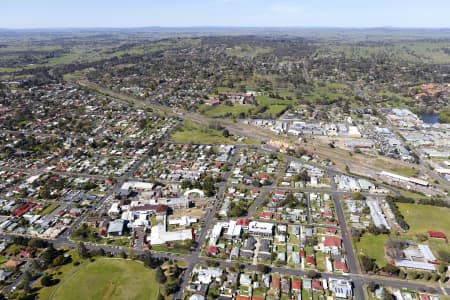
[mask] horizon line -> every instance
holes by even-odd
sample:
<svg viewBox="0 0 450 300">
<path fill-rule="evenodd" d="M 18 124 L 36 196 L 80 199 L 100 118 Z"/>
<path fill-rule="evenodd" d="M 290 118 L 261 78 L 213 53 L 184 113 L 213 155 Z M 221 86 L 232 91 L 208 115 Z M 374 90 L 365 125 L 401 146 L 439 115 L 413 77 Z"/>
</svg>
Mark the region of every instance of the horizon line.
<svg viewBox="0 0 450 300">
<path fill-rule="evenodd" d="M 0 30 L 18 31 L 35 30 L 82 30 L 103 29 L 101 30 L 110 29 L 125 29 L 129 30 L 136 29 L 149 29 L 153 28 L 164 29 L 208 29 L 206 28 L 215 29 L 351 29 L 355 30 L 372 29 L 385 29 L 416 30 L 444 30 L 442 29 L 450 30 L 450 27 L 434 27 L 408 26 L 404 27 L 398 26 L 388 26 L 390 25 L 382 26 L 304 26 L 300 25 L 286 26 L 248 26 L 226 25 L 205 25 L 183 26 L 171 26 L 149 25 L 142 26 L 129 26 L 131 27 L 123 26 L 63 26 L 41 27 L 0 27 Z"/>
</svg>

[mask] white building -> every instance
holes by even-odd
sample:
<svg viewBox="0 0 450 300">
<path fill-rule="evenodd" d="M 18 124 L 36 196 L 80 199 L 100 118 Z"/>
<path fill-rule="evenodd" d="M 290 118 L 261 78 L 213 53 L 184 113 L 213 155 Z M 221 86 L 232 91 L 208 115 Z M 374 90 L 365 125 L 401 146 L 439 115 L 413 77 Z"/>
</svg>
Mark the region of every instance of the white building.
<svg viewBox="0 0 450 300">
<path fill-rule="evenodd" d="M 330 290 L 334 293 L 337 298 L 348 298 L 352 296 L 352 282 L 348 280 L 338 279 L 334 278 L 330 278 L 329 280 Z"/>
<path fill-rule="evenodd" d="M 273 234 L 273 230 L 274 226 L 272 223 L 253 221 L 252 220 L 249 224 L 249 229 L 248 231 L 250 234 L 262 236 L 272 236 Z"/>
</svg>

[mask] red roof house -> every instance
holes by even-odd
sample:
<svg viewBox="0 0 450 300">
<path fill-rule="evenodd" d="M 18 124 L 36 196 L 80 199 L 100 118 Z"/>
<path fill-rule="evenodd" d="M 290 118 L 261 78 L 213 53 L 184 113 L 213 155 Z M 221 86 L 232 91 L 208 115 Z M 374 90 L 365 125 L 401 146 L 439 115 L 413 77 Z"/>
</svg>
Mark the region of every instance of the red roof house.
<svg viewBox="0 0 450 300">
<path fill-rule="evenodd" d="M 334 268 L 337 270 L 339 270 L 343 272 L 344 273 L 348 273 L 348 268 L 345 262 L 344 262 L 337 260 L 335 261 L 334 262 Z"/>
<path fill-rule="evenodd" d="M 271 212 L 261 212 L 257 215 L 261 218 L 266 219 L 272 219 L 273 215 Z"/>
<path fill-rule="evenodd" d="M 218 254 L 219 254 L 219 249 L 215 246 L 208 246 L 205 250 L 205 252 L 207 255 L 214 256 Z"/>
<path fill-rule="evenodd" d="M 279 289 L 280 287 L 280 277 L 274 277 L 272 278 L 271 287 L 273 289 Z"/>
<path fill-rule="evenodd" d="M 312 282 L 312 286 L 313 290 L 322 290 L 325 288 L 323 288 L 321 280 L 315 279 Z"/>
<path fill-rule="evenodd" d="M 342 239 L 338 237 L 328 236 L 327 235 L 324 239 L 323 244 L 325 249 L 328 248 L 341 248 L 342 246 Z"/>
<path fill-rule="evenodd" d="M 299 280 L 293 280 L 292 283 L 292 290 L 295 291 L 300 291 L 301 289 L 301 281 Z"/>
<path fill-rule="evenodd" d="M 239 218 L 241 219 L 237 219 L 236 224 L 238 225 L 245 226 L 249 226 L 250 219 L 246 218 Z"/>
<path fill-rule="evenodd" d="M 316 265 L 316 261 L 314 257 L 315 256 L 307 256 L 306 258 L 306 262 L 307 264 L 315 266 Z"/>
<path fill-rule="evenodd" d="M 234 299 L 239 300 L 250 300 L 250 297 L 239 295 Z"/>
<path fill-rule="evenodd" d="M 443 232 L 429 231 L 427 233 L 430 238 L 446 239 L 446 235 Z"/>
</svg>

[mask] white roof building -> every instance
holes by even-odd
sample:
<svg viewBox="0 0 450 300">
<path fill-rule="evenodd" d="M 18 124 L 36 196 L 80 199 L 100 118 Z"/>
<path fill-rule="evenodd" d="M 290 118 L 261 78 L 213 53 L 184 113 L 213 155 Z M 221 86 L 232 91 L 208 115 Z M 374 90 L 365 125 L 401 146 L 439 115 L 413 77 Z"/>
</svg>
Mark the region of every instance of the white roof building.
<svg viewBox="0 0 450 300">
<path fill-rule="evenodd" d="M 189 226 L 193 223 L 197 223 L 198 221 L 198 219 L 197 218 L 193 218 L 188 216 L 182 216 L 181 218 L 175 219 L 169 219 L 169 225 L 187 226 Z"/>
<path fill-rule="evenodd" d="M 268 236 L 272 236 L 273 234 L 273 229 L 274 225 L 272 223 L 253 221 L 252 220 L 249 224 L 249 233 L 251 234 Z"/>
<path fill-rule="evenodd" d="M 147 239 L 151 244 L 152 245 L 158 245 L 168 243 L 166 242 L 180 241 L 192 239 L 192 231 L 189 229 L 170 232 L 166 231 L 165 225 L 161 224 L 152 227 L 150 237 L 147 237 Z"/>
<path fill-rule="evenodd" d="M 227 231 L 225 234 L 226 237 L 231 238 L 236 238 L 240 236 L 242 231 L 242 227 L 241 225 L 237 225 L 237 222 L 234 220 L 230 220 L 229 223 Z"/>
<path fill-rule="evenodd" d="M 154 184 L 153 183 L 149 183 L 136 181 L 127 181 L 129 182 L 125 182 L 122 186 L 121 189 L 128 190 L 152 190 L 154 186 Z"/>
<path fill-rule="evenodd" d="M 330 290 L 339 298 L 347 298 L 352 296 L 352 282 L 348 280 L 338 279 L 334 278 L 330 278 L 329 280 Z"/>
<path fill-rule="evenodd" d="M 206 284 L 210 284 L 214 278 L 219 281 L 223 273 L 223 271 L 222 269 L 214 268 L 207 268 L 205 269 L 201 269 L 197 270 L 198 277 L 198 281 L 201 283 Z M 195 269 L 194 272 L 196 271 Z"/>
<path fill-rule="evenodd" d="M 394 262 L 397 267 L 411 268 L 416 269 L 418 269 L 431 271 L 435 271 L 436 270 L 435 265 L 434 265 L 430 263 L 414 261 L 406 260 L 398 260 Z"/>
</svg>

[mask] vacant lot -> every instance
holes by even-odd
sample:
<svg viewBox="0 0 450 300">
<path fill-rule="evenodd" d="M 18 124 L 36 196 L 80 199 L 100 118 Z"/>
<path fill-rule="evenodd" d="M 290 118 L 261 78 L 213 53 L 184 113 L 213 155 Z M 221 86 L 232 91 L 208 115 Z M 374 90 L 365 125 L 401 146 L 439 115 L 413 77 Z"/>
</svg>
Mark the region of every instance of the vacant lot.
<svg viewBox="0 0 450 300">
<path fill-rule="evenodd" d="M 76 300 L 81 299 L 156 299 L 158 294 L 158 287 L 154 276 L 154 272 L 146 268 L 140 262 L 117 259 L 113 259 L 101 258 L 94 262 L 81 267 L 78 271 L 68 278 L 63 278 L 63 282 L 59 284 L 55 292 L 49 299 L 61 299 L 68 300 L 72 299 Z"/>
<path fill-rule="evenodd" d="M 249 139 L 245 138 L 244 140 L 237 141 L 232 138 L 234 137 L 225 137 L 222 130 L 219 130 L 187 120 L 184 120 L 182 126 L 176 131 L 171 135 L 170 140 L 176 143 L 204 144 L 255 144 L 256 141 Z"/>
<path fill-rule="evenodd" d="M 407 223 L 409 224 L 410 228 L 407 235 L 414 235 L 420 233 L 425 234 L 428 230 L 444 232 L 449 238 L 450 234 L 450 209 L 440 207 L 425 205 L 411 204 L 399 203 L 397 204 Z"/>
<path fill-rule="evenodd" d="M 389 236 L 385 235 L 378 235 L 364 234 L 358 243 L 355 244 L 359 254 L 364 254 L 376 260 L 376 264 L 380 267 L 384 266 L 387 262 L 384 256 L 384 245 Z"/>
</svg>

